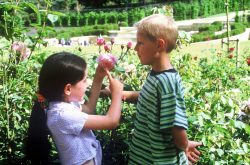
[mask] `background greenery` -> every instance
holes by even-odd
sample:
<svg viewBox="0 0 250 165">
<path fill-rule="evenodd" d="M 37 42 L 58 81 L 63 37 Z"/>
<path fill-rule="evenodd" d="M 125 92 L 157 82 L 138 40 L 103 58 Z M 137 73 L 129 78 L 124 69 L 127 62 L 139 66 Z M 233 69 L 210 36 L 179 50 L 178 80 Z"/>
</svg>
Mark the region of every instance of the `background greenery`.
<svg viewBox="0 0 250 165">
<path fill-rule="evenodd" d="M 235 54 L 233 58 L 228 58 L 228 51 L 221 49 L 219 45 L 209 47 L 208 44 L 202 45 L 193 45 L 184 52 L 176 50 L 172 55 L 173 63 L 181 75 L 186 89 L 186 95 L 185 97 L 189 119 L 189 138 L 195 140 L 203 142 L 204 146 L 201 147 L 202 155 L 200 162 L 197 164 L 209 164 L 213 165 L 230 164 L 241 164 L 248 165 L 250 161 L 250 157 L 249 153 L 250 145 L 249 137 L 250 133 L 249 118 L 243 121 L 239 116 L 243 102 L 250 98 L 249 83 L 250 68 L 245 59 L 250 57 L 249 42 L 248 40 L 245 47 L 240 49 L 240 56 L 236 57 L 235 50 L 229 53 Z M 37 79 L 38 73 L 44 61 L 51 53 L 63 50 L 62 47 L 47 48 L 42 46 L 44 43 L 43 38 L 47 37 L 49 33 L 55 30 L 51 27 L 46 26 L 49 12 L 62 17 L 63 13 L 56 12 L 51 10 L 54 1 L 45 0 L 40 4 L 44 10 L 38 10 L 41 8 L 35 3 L 30 3 L 22 1 L 19 3 L 5 3 L 0 5 L 0 21 L 1 35 L 4 39 L 0 45 L 0 111 L 0 164 L 29 164 L 24 155 L 24 147 L 28 124 L 28 121 L 37 88 Z M 103 159 L 104 164 L 126 164 L 129 150 L 136 108 L 136 104 L 124 102 L 122 108 L 122 117 L 120 126 L 117 129 L 109 131 L 96 131 L 97 138 L 102 142 L 104 156 Z M 126 89 L 135 90 L 140 90 L 149 68 L 140 64 L 136 54 L 131 49 L 126 56 L 118 62 L 117 68 L 113 74 L 124 81 Z M 73 47 L 67 50 L 83 57 L 88 61 L 89 73 L 89 78 L 93 77 L 95 67 L 97 67 L 96 58 L 99 54 L 99 47 L 94 45 L 85 47 Z M 21 61 L 17 60 L 20 55 L 12 49 L 12 44 L 16 41 L 21 41 L 28 45 L 31 50 L 31 55 L 28 59 Z M 27 36 L 26 32 L 30 30 L 23 23 L 24 18 L 31 13 L 42 16 L 40 20 L 37 24 L 29 24 L 37 30 L 37 34 L 33 36 Z M 101 98 L 98 103 L 97 110 L 99 114 L 105 113 L 111 100 L 107 98 Z M 126 64 L 134 64 L 137 69 L 133 72 L 125 72 L 123 68 Z M 113 47 L 112 53 L 118 57 L 125 48 L 122 51 L 119 44 Z M 51 153 L 54 164 L 58 164 L 57 152 L 54 147 Z M 240 64 L 236 68 L 236 61 Z M 52 24 L 56 22 L 50 21 Z"/>
</svg>

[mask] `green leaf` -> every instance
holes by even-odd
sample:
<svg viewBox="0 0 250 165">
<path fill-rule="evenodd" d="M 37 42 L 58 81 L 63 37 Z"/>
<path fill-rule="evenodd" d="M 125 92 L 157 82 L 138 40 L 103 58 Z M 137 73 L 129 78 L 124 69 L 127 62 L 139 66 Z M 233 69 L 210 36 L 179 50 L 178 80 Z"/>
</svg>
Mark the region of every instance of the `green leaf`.
<svg viewBox="0 0 250 165">
<path fill-rule="evenodd" d="M 226 103 L 227 102 L 225 97 L 223 96 L 221 96 L 221 101 L 224 106 Z"/>
<path fill-rule="evenodd" d="M 115 71 L 122 72 L 120 73 L 125 73 L 125 69 L 122 67 L 115 67 Z"/>
<path fill-rule="evenodd" d="M 216 149 L 217 152 L 219 156 L 222 156 L 224 153 L 225 152 L 221 149 Z"/>
<path fill-rule="evenodd" d="M 38 9 L 33 3 L 25 2 L 24 3 L 25 5 L 29 7 L 37 14 L 39 14 L 39 10 Z"/>
<path fill-rule="evenodd" d="M 55 11 L 50 11 L 47 13 L 51 14 L 63 17 L 67 16 L 63 13 Z"/>
<path fill-rule="evenodd" d="M 240 121 L 234 121 L 234 125 L 236 128 L 243 129 L 246 127 L 246 124 Z"/>
<path fill-rule="evenodd" d="M 47 15 L 49 16 L 47 16 L 49 20 L 53 23 L 57 21 L 58 20 L 58 16 L 57 15 L 49 14 Z"/>
<path fill-rule="evenodd" d="M 245 126 L 245 130 L 248 135 L 250 135 L 250 126 L 246 124 Z"/>
<path fill-rule="evenodd" d="M 21 121 L 22 118 L 21 117 L 18 113 L 14 112 L 13 114 L 16 118 L 17 116 L 18 121 Z"/>
<path fill-rule="evenodd" d="M 234 104 L 231 98 L 229 98 L 228 101 L 229 106 L 232 107 L 234 106 Z"/>
<path fill-rule="evenodd" d="M 249 148 L 248 147 L 247 143 L 243 143 L 242 146 L 243 149 L 245 153 L 248 153 Z"/>
</svg>

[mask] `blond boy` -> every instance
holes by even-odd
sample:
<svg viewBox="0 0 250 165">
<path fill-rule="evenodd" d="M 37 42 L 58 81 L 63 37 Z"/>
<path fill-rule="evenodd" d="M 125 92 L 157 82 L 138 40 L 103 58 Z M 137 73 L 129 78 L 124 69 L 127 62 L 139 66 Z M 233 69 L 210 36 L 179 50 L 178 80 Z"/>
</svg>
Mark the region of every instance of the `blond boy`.
<svg viewBox="0 0 250 165">
<path fill-rule="evenodd" d="M 188 127 L 184 97 L 184 91 L 179 74 L 172 65 L 170 59 L 170 52 L 175 48 L 178 34 L 177 27 L 173 18 L 159 14 L 154 14 L 143 19 L 135 25 L 137 28 L 137 43 L 135 49 L 142 64 L 151 66 L 151 70 L 148 75 L 146 80 L 140 92 L 124 91 L 122 96 L 127 100 L 137 100 L 137 109 L 136 118 L 134 123 L 135 127 L 130 148 L 129 164 L 140 164 L 144 165 L 161 164 L 173 164 L 186 165 L 189 161 L 194 163 L 198 160 L 200 153 L 195 147 L 196 147 L 202 144 L 200 143 L 188 140 L 186 130 Z"/>
</svg>

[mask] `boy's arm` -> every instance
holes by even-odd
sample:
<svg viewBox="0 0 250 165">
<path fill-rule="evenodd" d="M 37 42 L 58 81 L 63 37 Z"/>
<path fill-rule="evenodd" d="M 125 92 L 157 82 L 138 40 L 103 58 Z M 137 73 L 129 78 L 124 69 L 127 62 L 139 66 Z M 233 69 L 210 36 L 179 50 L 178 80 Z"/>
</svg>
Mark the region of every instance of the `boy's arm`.
<svg viewBox="0 0 250 165">
<path fill-rule="evenodd" d="M 129 102 L 137 102 L 139 94 L 139 91 L 122 91 L 122 98 L 120 98 L 124 101 Z M 101 91 L 100 97 L 110 97 L 111 94 L 109 89 L 107 88 L 106 88 L 102 90 Z"/>
<path fill-rule="evenodd" d="M 176 126 L 175 125 L 172 129 L 172 133 L 174 144 L 180 149 L 184 151 L 187 149 L 188 145 L 188 139 L 186 131 L 184 128 Z"/>
<path fill-rule="evenodd" d="M 124 101 L 133 102 L 137 102 L 139 94 L 139 91 L 123 91 L 122 94 L 122 100 Z"/>
<path fill-rule="evenodd" d="M 196 163 L 198 161 L 200 153 L 196 148 L 197 147 L 201 145 L 202 145 L 202 143 L 193 141 L 189 141 L 187 135 L 186 130 L 184 128 L 176 126 L 175 125 L 172 129 L 172 133 L 174 142 L 177 147 L 182 150 L 186 152 L 185 153 L 188 159 L 191 163 Z"/>
</svg>

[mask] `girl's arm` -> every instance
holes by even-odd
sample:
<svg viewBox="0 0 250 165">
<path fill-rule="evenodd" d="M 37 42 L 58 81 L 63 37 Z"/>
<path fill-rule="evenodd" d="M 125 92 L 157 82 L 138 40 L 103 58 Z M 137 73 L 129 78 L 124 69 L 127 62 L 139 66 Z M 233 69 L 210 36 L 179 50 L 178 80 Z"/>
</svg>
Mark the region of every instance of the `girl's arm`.
<svg viewBox="0 0 250 165">
<path fill-rule="evenodd" d="M 110 73 L 108 71 L 108 76 L 110 84 L 111 98 L 111 104 L 108 111 L 106 115 L 88 115 L 88 118 L 84 125 L 84 128 L 96 130 L 111 129 L 113 129 L 119 125 L 120 118 L 121 114 L 121 101 L 123 86 L 123 84 L 119 81 L 111 77 Z"/>
<path fill-rule="evenodd" d="M 90 114 L 94 114 L 95 112 L 97 101 L 98 100 L 103 80 L 106 75 L 106 72 L 102 67 L 98 65 L 98 67 L 97 67 L 93 82 L 91 87 L 90 94 L 88 102 L 87 102 L 82 106 L 82 110 L 86 113 Z"/>
</svg>

